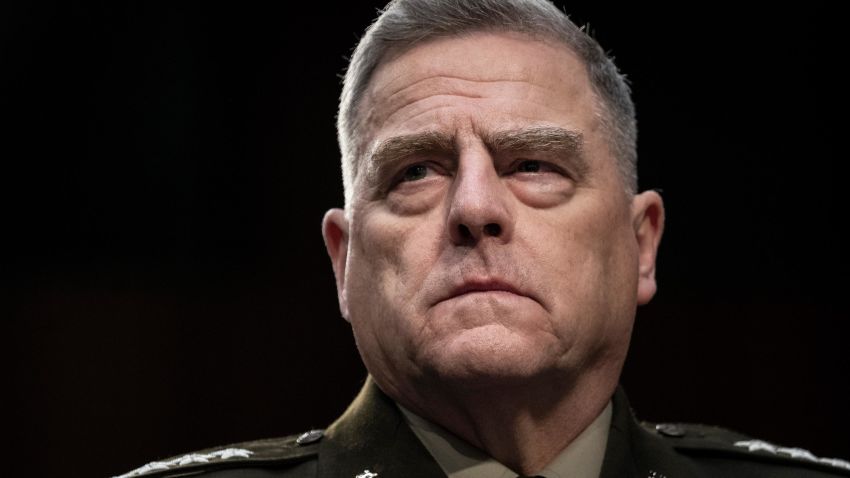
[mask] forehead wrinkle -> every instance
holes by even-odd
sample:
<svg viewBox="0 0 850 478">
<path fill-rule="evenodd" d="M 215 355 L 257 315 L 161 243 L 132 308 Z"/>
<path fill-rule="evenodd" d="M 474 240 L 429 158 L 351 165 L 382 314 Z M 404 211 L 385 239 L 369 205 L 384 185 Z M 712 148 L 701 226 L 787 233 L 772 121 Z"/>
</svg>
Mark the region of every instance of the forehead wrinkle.
<svg viewBox="0 0 850 478">
<path fill-rule="evenodd" d="M 488 97 L 488 91 L 481 91 L 480 87 L 476 88 L 475 81 L 466 80 L 459 78 L 436 76 L 418 80 L 391 93 L 387 94 L 377 88 L 370 93 L 369 102 L 372 106 L 364 120 L 370 124 L 377 124 L 389 120 L 399 112 L 408 108 L 422 101 L 433 98 L 448 97 L 460 97 L 470 99 L 480 99 Z M 432 84 L 423 87 L 422 83 L 430 80 Z M 492 84 L 503 80 L 486 81 Z M 512 81 L 512 83 L 521 83 L 521 81 Z"/>
<path fill-rule="evenodd" d="M 396 116 L 413 108 L 413 116 L 404 118 L 408 121 L 437 109 L 458 106 L 451 98 L 461 98 L 472 101 L 474 105 L 481 101 L 505 106 L 505 112 L 516 118 L 523 118 L 533 120 L 538 118 L 529 117 L 516 110 L 517 105 L 540 107 L 557 116 L 562 109 L 563 105 L 556 105 L 551 102 L 544 101 L 545 98 L 556 97 L 563 92 L 548 86 L 539 85 L 519 80 L 514 81 L 495 80 L 488 83 L 497 83 L 510 84 L 523 88 L 524 92 L 519 98 L 505 98 L 497 85 L 489 85 L 484 91 L 468 92 L 461 89 L 449 90 L 442 88 L 415 91 L 408 94 L 398 94 L 394 97 L 370 98 L 373 108 L 369 109 L 367 120 L 370 125 L 375 126 L 391 121 Z M 417 105 L 423 102 L 436 102 L 436 105 L 422 107 Z"/>
<path fill-rule="evenodd" d="M 438 126 L 446 125 L 446 129 L 457 130 L 457 124 L 463 120 L 447 115 L 440 115 L 439 110 L 450 110 L 456 106 L 456 103 L 446 102 L 442 102 L 432 106 L 425 107 L 419 111 L 409 112 L 404 112 L 410 116 L 405 116 L 401 122 L 404 123 L 413 122 L 420 117 L 432 114 L 439 116 L 436 120 L 429 121 L 430 124 Z M 402 114 L 402 109 L 398 109 L 389 116 L 386 121 L 389 122 L 398 114 Z M 434 97 L 430 97 L 419 101 L 424 101 Z M 449 95 L 441 95 L 444 96 L 451 96 Z"/>
<path fill-rule="evenodd" d="M 441 73 L 428 76 L 418 79 L 395 90 L 389 93 L 386 97 L 390 98 L 403 92 L 408 89 L 416 87 L 422 83 L 430 80 L 441 84 L 448 83 L 457 83 L 461 85 L 469 83 L 526 83 L 527 79 L 494 79 L 472 78 L 467 78 L 450 74 Z M 395 80 L 389 82 L 388 86 L 403 79 L 400 77 Z"/>
</svg>

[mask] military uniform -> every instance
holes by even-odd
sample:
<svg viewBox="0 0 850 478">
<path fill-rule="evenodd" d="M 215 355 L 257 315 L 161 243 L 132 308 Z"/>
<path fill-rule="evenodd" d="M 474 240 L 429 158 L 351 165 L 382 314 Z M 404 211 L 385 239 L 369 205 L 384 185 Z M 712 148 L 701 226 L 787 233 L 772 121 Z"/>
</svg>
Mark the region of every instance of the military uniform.
<svg viewBox="0 0 850 478">
<path fill-rule="evenodd" d="M 148 464 L 119 478 L 196 476 L 203 478 L 420 478 L 446 477 L 440 467 L 407 425 L 396 405 L 369 379 L 355 401 L 343 415 L 325 431 L 314 430 L 298 436 L 249 442 L 199 452 Z M 672 478 L 747 477 L 806 478 L 850 476 L 850 461 L 819 458 L 802 449 L 780 447 L 719 428 L 700 425 L 640 423 L 634 418 L 623 390 L 618 389 L 613 398 L 613 416 L 600 478 Z"/>
</svg>

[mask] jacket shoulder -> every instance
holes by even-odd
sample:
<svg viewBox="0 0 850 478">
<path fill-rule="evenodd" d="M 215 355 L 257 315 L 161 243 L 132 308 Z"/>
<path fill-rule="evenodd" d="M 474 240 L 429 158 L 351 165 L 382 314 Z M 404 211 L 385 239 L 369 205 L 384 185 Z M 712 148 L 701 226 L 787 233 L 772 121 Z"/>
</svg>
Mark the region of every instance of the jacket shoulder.
<svg viewBox="0 0 850 478">
<path fill-rule="evenodd" d="M 233 444 L 220 447 L 210 448 L 149 463 L 131 471 L 112 478 L 159 478 L 200 475 L 214 472 L 239 469 L 258 469 L 269 468 L 284 469 L 298 466 L 315 459 L 318 454 L 318 446 L 324 435 L 324 430 L 312 430 L 301 434 L 284 437 L 258 440 Z"/>
<path fill-rule="evenodd" d="M 781 446 L 720 427 L 698 424 L 676 423 L 658 423 L 641 423 L 644 428 L 660 437 L 680 453 L 686 455 L 696 462 L 717 470 L 748 469 L 754 470 L 753 476 L 758 476 L 767 469 L 776 470 L 787 467 L 790 476 L 850 476 L 850 462 L 841 459 L 819 457 L 802 448 Z M 806 469 L 811 473 L 801 475 Z"/>
</svg>

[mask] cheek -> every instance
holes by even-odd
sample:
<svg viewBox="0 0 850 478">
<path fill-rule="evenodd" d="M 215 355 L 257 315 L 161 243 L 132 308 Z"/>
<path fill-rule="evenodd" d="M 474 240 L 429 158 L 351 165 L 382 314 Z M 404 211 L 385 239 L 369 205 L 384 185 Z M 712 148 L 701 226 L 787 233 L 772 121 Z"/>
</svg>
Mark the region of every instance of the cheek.
<svg viewBox="0 0 850 478">
<path fill-rule="evenodd" d="M 626 204 L 620 204 L 606 196 L 614 195 L 610 193 L 606 195 L 596 194 L 591 197 L 577 198 L 575 206 L 571 208 L 571 216 L 567 218 L 565 226 L 571 230 L 570 238 L 575 241 L 578 249 L 583 250 L 598 264 L 612 266 L 621 262 L 623 256 L 631 256 L 635 251 L 633 241 L 629 241 L 631 226 L 629 210 Z"/>
<path fill-rule="evenodd" d="M 437 207 L 440 203 L 450 185 L 450 178 L 440 175 L 435 175 L 419 181 L 401 184 L 387 195 L 386 204 L 388 211 L 398 218 L 427 215 Z"/>
<path fill-rule="evenodd" d="M 608 215 L 599 215 L 598 220 L 592 223 L 592 227 L 582 239 L 590 252 L 585 260 L 591 263 L 593 271 L 592 279 L 586 286 L 594 289 L 585 291 L 594 298 L 594 310 L 598 315 L 599 325 L 607 330 L 606 337 L 615 337 L 621 335 L 617 332 L 624 327 L 630 328 L 636 308 L 637 274 L 637 249 L 628 219 L 624 216 L 611 211 Z"/>
<path fill-rule="evenodd" d="M 354 276 L 348 283 L 357 288 L 350 291 L 349 301 L 364 301 L 364 309 L 380 306 L 394 315 L 403 313 L 411 305 L 438 253 L 437 239 L 439 234 L 436 213 L 411 217 L 400 217 L 386 209 L 378 209 L 362 215 L 359 221 L 355 220 L 352 235 L 352 247 L 347 272 Z"/>
<path fill-rule="evenodd" d="M 593 326 L 595 322 L 604 321 L 609 316 L 619 316 L 625 314 L 629 306 L 635 299 L 637 266 L 635 242 L 629 240 L 629 223 L 626 215 L 617 208 L 578 197 L 564 207 L 538 212 L 540 217 L 532 218 L 525 236 L 529 242 L 542 252 L 534 259 L 549 270 L 550 290 L 562 315 L 570 316 L 565 326 L 583 325 Z M 534 224 L 546 226 L 538 226 L 541 230 L 532 228 Z"/>
<path fill-rule="evenodd" d="M 391 369 L 402 367 L 409 361 L 410 350 L 415 350 L 424 315 L 418 307 L 422 284 L 433 263 L 432 243 L 435 231 L 429 220 L 400 218 L 385 211 L 373 211 L 353 221 L 346 293 L 354 335 L 362 357 L 371 373 L 385 378 L 394 374 Z"/>
</svg>

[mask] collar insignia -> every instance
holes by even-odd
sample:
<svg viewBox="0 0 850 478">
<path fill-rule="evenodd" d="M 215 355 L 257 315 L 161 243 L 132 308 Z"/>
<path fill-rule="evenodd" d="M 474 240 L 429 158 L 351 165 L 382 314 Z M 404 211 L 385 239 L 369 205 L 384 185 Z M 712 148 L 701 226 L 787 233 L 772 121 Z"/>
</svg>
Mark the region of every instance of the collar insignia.
<svg viewBox="0 0 850 478">
<path fill-rule="evenodd" d="M 157 461 L 151 462 L 141 467 L 114 478 L 131 478 L 140 476 L 153 471 L 166 470 L 174 467 L 178 467 L 198 463 L 206 463 L 212 460 L 226 460 L 232 458 L 249 458 L 253 453 L 252 451 L 238 448 L 228 448 L 208 453 L 201 454 L 195 453 L 189 454 L 176 458 L 165 461 Z"/>
<path fill-rule="evenodd" d="M 817 457 L 807 450 L 799 448 L 794 448 L 780 447 L 765 441 L 757 440 L 747 440 L 735 442 L 733 446 L 747 448 L 749 452 L 764 451 L 776 455 L 783 455 L 789 457 L 832 466 L 843 469 L 850 470 L 850 462 L 843 460 L 832 458 L 821 458 Z"/>
</svg>

